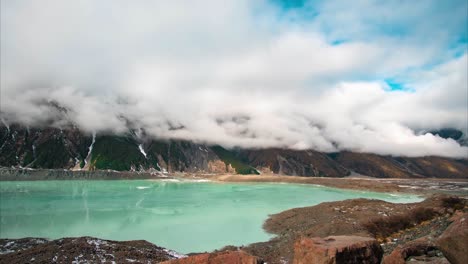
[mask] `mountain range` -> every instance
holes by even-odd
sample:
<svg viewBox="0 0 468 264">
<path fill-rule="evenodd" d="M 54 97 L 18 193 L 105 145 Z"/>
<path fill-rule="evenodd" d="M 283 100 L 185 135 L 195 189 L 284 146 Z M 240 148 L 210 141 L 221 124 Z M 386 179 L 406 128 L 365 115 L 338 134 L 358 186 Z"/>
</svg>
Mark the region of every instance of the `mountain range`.
<svg viewBox="0 0 468 264">
<path fill-rule="evenodd" d="M 361 175 L 382 178 L 436 177 L 441 178 L 468 178 L 468 159 L 455 159 L 435 156 L 419 157 L 401 157 L 344 151 L 335 153 L 325 153 L 312 150 L 298 150 L 277 148 L 251 149 L 236 148 L 230 149 L 217 145 L 210 145 L 181 140 L 170 140 L 156 139 L 146 136 L 144 130 L 130 130 L 124 134 L 101 133 L 95 134 L 84 133 L 78 127 L 71 125 L 61 129 L 53 127 L 32 128 L 17 124 L 4 124 L 0 125 L 0 167 L 7 167 L 40 169 L 96 170 L 141 171 L 159 173 L 187 172 L 192 173 L 221 173 L 258 174 L 267 173 L 285 175 L 325 177 L 343 177 L 353 175 Z M 463 144 L 463 132 L 453 129 L 444 129 L 430 132 L 444 138 L 451 138 Z"/>
</svg>

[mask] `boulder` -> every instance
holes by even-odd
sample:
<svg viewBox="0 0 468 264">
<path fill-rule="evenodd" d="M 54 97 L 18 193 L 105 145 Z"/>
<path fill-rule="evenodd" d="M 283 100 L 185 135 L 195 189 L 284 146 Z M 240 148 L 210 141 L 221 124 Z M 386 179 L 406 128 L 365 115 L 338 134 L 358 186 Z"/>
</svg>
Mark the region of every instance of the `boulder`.
<svg viewBox="0 0 468 264">
<path fill-rule="evenodd" d="M 374 238 L 355 236 L 330 236 L 325 238 L 301 238 L 297 240 L 294 246 L 294 264 L 307 264 L 311 263 L 322 264 L 337 264 L 341 263 L 354 264 L 376 264 L 380 263 L 383 254 L 383 250 Z"/>
<path fill-rule="evenodd" d="M 416 240 L 407 243 L 403 245 L 400 245 L 394 249 L 391 253 L 384 258 L 382 264 L 405 264 L 407 259 L 411 257 L 420 256 L 426 256 L 435 255 L 431 253 L 436 252 L 436 246 L 435 246 L 431 237 L 423 237 Z"/>
<path fill-rule="evenodd" d="M 248 254 L 243 251 L 224 251 L 220 252 L 199 254 L 191 256 L 184 258 L 166 261 L 160 264 L 259 264 L 264 263 L 258 257 L 252 256 Z"/>
<path fill-rule="evenodd" d="M 441 236 L 437 239 L 436 244 L 443 253 L 446 258 L 453 264 L 464 264 L 468 263 L 468 256 L 467 252 L 468 246 L 468 213 L 464 213 L 463 216 L 457 217 L 453 223 L 447 228 Z"/>
</svg>

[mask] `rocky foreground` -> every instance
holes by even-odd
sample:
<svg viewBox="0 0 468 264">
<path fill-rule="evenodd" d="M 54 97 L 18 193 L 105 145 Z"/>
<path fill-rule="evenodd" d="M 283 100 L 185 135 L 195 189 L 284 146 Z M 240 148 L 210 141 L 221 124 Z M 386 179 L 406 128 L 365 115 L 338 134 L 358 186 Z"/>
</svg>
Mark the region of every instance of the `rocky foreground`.
<svg viewBox="0 0 468 264">
<path fill-rule="evenodd" d="M 87 237 L 58 239 L 50 241 L 45 239 L 32 238 L 0 240 L 0 263 L 162 263 L 166 264 L 227 263 L 245 264 L 250 263 L 293 263 L 297 264 L 314 263 L 382 263 L 386 264 L 409 263 L 468 263 L 468 203 L 466 199 L 444 195 L 435 195 L 420 203 L 406 204 L 393 204 L 378 200 L 358 199 L 325 203 L 310 207 L 291 209 L 272 216 L 265 222 L 264 229 L 278 235 L 270 241 L 252 244 L 244 247 L 228 246 L 218 251 L 207 253 L 183 255 L 157 246 L 145 241 L 131 241 L 119 242 Z"/>
<path fill-rule="evenodd" d="M 78 238 L 65 238 L 51 241 L 39 238 L 7 239 L 0 239 L 0 263 L 69 263 L 157 263 L 167 260 L 179 258 L 184 256 L 155 245 L 146 241 L 141 240 L 120 242 L 100 239 L 91 237 L 80 237 Z"/>
<path fill-rule="evenodd" d="M 267 242 L 257 243 L 250 245 L 243 250 L 260 257 L 269 263 L 314 263 L 314 262 L 301 262 L 299 253 L 304 251 L 303 245 L 313 245 L 308 251 L 316 250 L 318 244 L 323 244 L 323 239 L 327 240 L 332 236 L 340 236 L 341 240 L 329 244 L 329 249 L 339 252 L 345 252 L 356 245 L 359 240 L 349 238 L 355 236 L 373 239 L 373 243 L 365 252 L 372 251 L 374 256 L 380 252 L 373 249 L 376 243 L 382 248 L 385 258 L 395 250 L 407 247 L 411 248 L 408 253 L 395 262 L 384 261 L 384 263 L 404 263 L 410 259 L 417 258 L 435 257 L 436 261 L 444 261 L 444 254 L 436 244 L 437 240 L 454 221 L 467 218 L 466 200 L 454 197 L 437 195 L 427 199 L 421 203 L 405 204 L 395 204 L 377 200 L 357 199 L 335 202 L 323 203 L 316 206 L 291 209 L 272 216 L 266 222 L 264 227 L 267 231 L 277 234 L 277 237 Z M 463 234 L 461 228 L 458 234 L 448 234 L 455 243 L 464 243 L 464 247 L 468 246 L 468 230 L 466 225 Z M 411 244 L 418 239 L 424 242 L 423 250 L 413 250 Z M 342 263 L 381 263 L 361 260 L 359 261 Z M 355 253 L 346 255 L 347 259 L 356 259 Z M 316 263 L 341 263 L 325 261 Z M 323 255 L 331 255 L 326 250 Z M 463 215 L 463 217 L 454 218 L 454 215 L 458 216 Z M 456 237 L 462 233 L 465 237 Z M 302 242 L 306 239 L 313 242 Z M 343 240 L 348 242 L 343 244 Z"/>
</svg>

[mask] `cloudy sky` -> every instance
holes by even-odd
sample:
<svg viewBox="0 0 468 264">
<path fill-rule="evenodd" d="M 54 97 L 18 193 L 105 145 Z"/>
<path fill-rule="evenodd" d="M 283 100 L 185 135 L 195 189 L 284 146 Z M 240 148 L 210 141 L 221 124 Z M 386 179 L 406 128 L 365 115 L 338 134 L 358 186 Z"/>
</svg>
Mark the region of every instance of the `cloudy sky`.
<svg viewBox="0 0 468 264">
<path fill-rule="evenodd" d="M 328 151 L 346 150 L 408 156 L 436 155 L 468 158 L 468 148 L 425 132 L 450 126 L 468 133 L 468 55 L 467 0 L 384 1 L 362 0 L 349 1 L 213 0 L 190 1 L 124 0 L 17 0 L 1 2 L 1 112 L 4 123 L 19 122 L 32 126 L 47 124 L 59 127 L 71 121 L 87 132 L 124 132 L 129 128 L 144 128 L 149 135 L 161 138 L 175 138 L 242 147 L 282 147 Z M 69 110 L 65 114 L 50 105 L 57 104 Z"/>
</svg>

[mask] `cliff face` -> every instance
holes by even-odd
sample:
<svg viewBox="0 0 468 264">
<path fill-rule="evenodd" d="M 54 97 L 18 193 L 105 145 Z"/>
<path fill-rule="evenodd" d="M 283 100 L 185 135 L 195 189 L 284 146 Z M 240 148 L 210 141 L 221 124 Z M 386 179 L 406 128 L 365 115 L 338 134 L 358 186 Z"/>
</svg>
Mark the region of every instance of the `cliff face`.
<svg viewBox="0 0 468 264">
<path fill-rule="evenodd" d="M 326 177 L 343 177 L 356 173 L 368 176 L 383 178 L 435 177 L 452 178 L 468 178 L 468 159 L 459 160 L 439 157 L 429 157 L 413 158 L 384 156 L 373 154 L 345 152 L 328 154 L 310 150 L 295 150 L 274 148 L 253 150 L 249 149 L 228 150 L 218 146 L 210 146 L 187 141 L 175 140 L 155 140 L 147 137 L 140 131 L 130 131 L 124 135 L 104 134 L 93 135 L 84 133 L 72 126 L 65 129 L 51 128 L 28 128 L 18 125 L 2 126 L 0 128 L 0 166 L 4 167 L 83 170 L 81 171 L 98 170 L 161 172 L 234 173 L 245 174 L 256 174 L 264 172 L 286 175 Z"/>
</svg>

